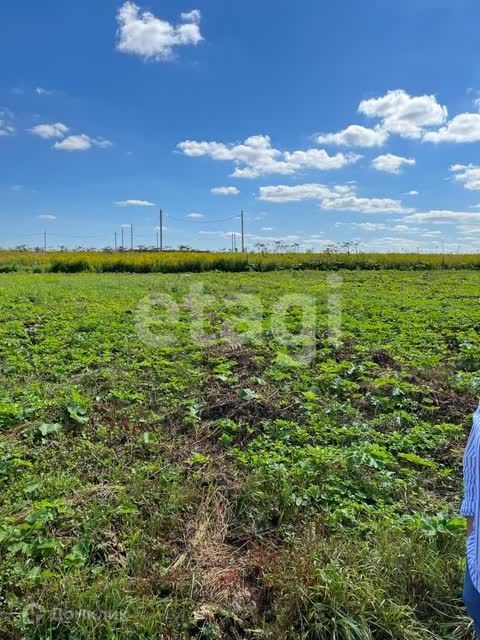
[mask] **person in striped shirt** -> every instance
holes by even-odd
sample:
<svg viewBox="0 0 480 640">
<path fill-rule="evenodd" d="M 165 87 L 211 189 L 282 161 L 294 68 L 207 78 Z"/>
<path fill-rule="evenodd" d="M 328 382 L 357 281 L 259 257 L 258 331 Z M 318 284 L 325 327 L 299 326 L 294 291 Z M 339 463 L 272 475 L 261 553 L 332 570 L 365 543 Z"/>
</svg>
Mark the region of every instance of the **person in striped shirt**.
<svg viewBox="0 0 480 640">
<path fill-rule="evenodd" d="M 464 586 L 463 599 L 468 612 L 472 619 L 477 636 L 480 640 L 480 524 L 480 404 L 474 414 L 472 427 L 464 454 L 464 497 L 461 508 L 461 515 L 467 519 L 467 562 Z"/>
</svg>

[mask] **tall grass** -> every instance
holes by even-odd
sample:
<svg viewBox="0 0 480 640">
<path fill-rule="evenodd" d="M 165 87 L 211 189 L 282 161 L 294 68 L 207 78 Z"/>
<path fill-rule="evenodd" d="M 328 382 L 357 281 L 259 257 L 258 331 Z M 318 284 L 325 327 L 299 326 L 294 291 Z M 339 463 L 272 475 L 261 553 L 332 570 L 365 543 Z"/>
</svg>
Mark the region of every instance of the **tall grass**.
<svg viewBox="0 0 480 640">
<path fill-rule="evenodd" d="M 29 252 L 0 250 L 0 273 L 5 273 L 18 271 L 71 273 L 84 271 L 105 272 L 162 273 L 218 271 L 232 272 L 253 271 L 270 271 L 279 269 L 318 270 L 357 269 L 385 269 L 430 270 L 445 268 L 450 269 L 480 269 L 480 254 L 449 254 L 444 256 L 437 254 L 375 253 L 343 254 L 320 253 L 290 254 L 236 254 L 196 252 L 132 252 L 118 253 L 96 252 Z"/>
<path fill-rule="evenodd" d="M 446 638 L 457 640 L 471 638 L 470 621 L 460 607 L 462 572 L 459 560 L 463 547 L 463 537 L 441 534 L 426 536 L 419 532 L 406 532 L 394 525 L 385 523 L 384 528 L 379 527 L 374 539 L 364 540 L 359 536 L 325 538 L 321 533 L 312 531 L 304 540 L 299 539 L 272 570 L 270 577 L 272 590 L 277 594 L 274 609 L 273 637 L 289 640 L 436 640 Z"/>
</svg>

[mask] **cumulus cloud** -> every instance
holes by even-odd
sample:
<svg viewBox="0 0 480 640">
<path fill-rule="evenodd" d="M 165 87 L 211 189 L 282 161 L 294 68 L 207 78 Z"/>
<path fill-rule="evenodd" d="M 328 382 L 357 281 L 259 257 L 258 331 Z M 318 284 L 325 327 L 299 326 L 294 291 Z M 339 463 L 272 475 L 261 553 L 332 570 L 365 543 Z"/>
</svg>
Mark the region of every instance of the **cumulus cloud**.
<svg viewBox="0 0 480 640">
<path fill-rule="evenodd" d="M 196 9 L 189 12 L 185 12 L 181 13 L 181 18 L 186 22 L 191 22 L 197 24 L 199 24 L 201 20 L 201 14 L 200 10 Z"/>
<path fill-rule="evenodd" d="M 384 96 L 361 101 L 358 111 L 368 117 L 380 119 L 382 128 L 386 131 L 399 135 L 404 138 L 417 139 L 421 138 L 426 128 L 442 125 L 447 120 L 448 114 L 447 108 L 439 104 L 434 95 L 412 96 L 403 90 L 388 91 Z"/>
<path fill-rule="evenodd" d="M 480 113 L 464 113 L 458 115 L 451 120 L 443 127 L 436 131 L 431 131 L 424 134 L 423 140 L 427 142 L 440 143 L 444 142 L 459 143 L 468 143 L 480 141 Z"/>
<path fill-rule="evenodd" d="M 267 186 L 260 187 L 259 194 L 259 199 L 265 201 L 278 203 L 285 202 L 290 202 L 306 200 L 321 200 L 328 197 L 332 194 L 332 189 L 326 185 L 313 183 L 290 186 L 285 185 Z M 347 194 L 350 190 L 347 187 Z M 334 186 L 334 190 L 339 188 Z"/>
<path fill-rule="evenodd" d="M 389 138 L 389 133 L 385 130 L 378 126 L 373 129 L 364 127 L 359 125 L 351 125 L 337 133 L 322 134 L 317 137 L 316 141 L 321 144 L 329 144 L 341 146 L 353 146 L 369 148 L 383 146 Z"/>
<path fill-rule="evenodd" d="M 276 174 L 291 175 L 303 169 L 312 169 L 329 170 L 342 168 L 359 160 L 361 156 L 341 153 L 331 156 L 324 149 L 311 149 L 304 151 L 283 152 L 271 146 L 270 136 L 262 135 L 248 137 L 242 144 L 227 144 L 219 142 L 201 142 L 189 140 L 179 143 L 177 146 L 184 155 L 191 157 L 207 156 L 215 160 L 233 162 L 236 167 L 231 176 L 238 178 L 255 178 L 270 174 Z"/>
<path fill-rule="evenodd" d="M 325 209 L 349 211 L 354 211 L 362 213 L 404 213 L 412 210 L 402 206 L 401 201 L 387 198 L 367 198 L 359 197 L 354 194 L 345 196 L 326 199 L 321 202 L 321 208 Z"/>
<path fill-rule="evenodd" d="M 465 188 L 469 190 L 480 190 L 480 167 L 472 164 L 466 165 L 456 164 L 451 166 L 450 170 L 454 175 L 454 180 L 457 182 L 463 183 Z"/>
<path fill-rule="evenodd" d="M 381 171 L 393 174 L 400 174 L 403 166 L 412 165 L 416 165 L 416 160 L 412 158 L 406 158 L 392 154 L 384 154 L 376 157 L 372 162 L 372 167 L 378 171 Z"/>
<path fill-rule="evenodd" d="M 443 210 L 430 210 L 432 211 L 424 212 L 414 213 L 405 217 L 403 220 L 409 222 L 441 224 L 469 223 L 480 222 L 480 213 Z"/>
<path fill-rule="evenodd" d="M 228 187 L 226 186 L 224 187 L 216 187 L 211 189 L 210 192 L 215 195 L 223 195 L 227 196 L 232 195 L 238 195 L 240 192 L 238 188 L 232 186 Z"/>
<path fill-rule="evenodd" d="M 0 137 L 4 137 L 14 135 L 16 131 L 14 124 L 13 114 L 8 110 L 0 110 Z"/>
<path fill-rule="evenodd" d="M 72 135 L 59 142 L 54 143 L 54 148 L 57 150 L 69 152 L 85 151 L 90 149 L 93 147 L 97 147 L 103 149 L 111 147 L 112 143 L 108 140 L 101 138 L 95 139 L 85 134 L 78 135 Z"/>
<path fill-rule="evenodd" d="M 418 194 L 420 193 L 416 190 L 411 190 L 407 192 L 406 191 L 405 195 L 414 196 L 420 195 Z"/>
<path fill-rule="evenodd" d="M 143 200 L 133 199 L 129 199 L 131 200 L 118 201 L 114 203 L 115 205 L 123 207 L 154 207 L 155 203 L 149 201 Z"/>
<path fill-rule="evenodd" d="M 199 213 L 191 213 L 186 216 L 186 217 L 194 219 L 203 218 L 204 216 L 203 214 Z"/>
<path fill-rule="evenodd" d="M 353 226 L 360 229 L 364 231 L 373 231 L 384 230 L 389 228 L 388 225 L 381 223 L 377 223 L 365 222 L 363 223 L 354 223 Z"/>
<path fill-rule="evenodd" d="M 38 216 L 39 219 L 48 220 L 55 220 L 56 218 L 56 216 L 52 214 L 42 214 Z"/>
<path fill-rule="evenodd" d="M 55 123 L 51 124 L 40 124 L 33 127 L 29 130 L 29 132 L 41 138 L 46 139 L 63 138 L 69 130 L 69 127 L 68 127 L 62 123 Z"/>
<path fill-rule="evenodd" d="M 108 148 L 112 146 L 112 142 L 104 138 L 93 138 L 86 134 L 78 134 L 65 137 L 71 128 L 62 123 L 58 122 L 49 124 L 40 124 L 28 129 L 30 133 L 43 139 L 49 140 L 58 139 L 53 146 L 54 149 L 61 151 L 73 152 L 90 150 L 93 147 L 104 149 Z"/>
<path fill-rule="evenodd" d="M 260 187 L 259 194 L 259 199 L 277 203 L 311 200 L 318 200 L 322 209 L 331 210 L 353 211 L 363 213 L 412 213 L 414 209 L 403 207 L 401 201 L 388 198 L 369 198 L 359 197 L 353 185 L 337 185 L 332 187 L 322 184 L 311 183 L 307 184 L 290 186 L 282 185 Z"/>
<path fill-rule="evenodd" d="M 118 28 L 117 39 L 117 50 L 124 53 L 137 55 L 146 60 L 161 61 L 172 59 L 176 47 L 190 45 L 197 46 L 203 39 L 200 29 L 201 12 L 196 10 L 181 14 L 182 23 L 175 25 L 162 19 L 147 11 L 141 11 L 138 5 L 128 0 L 120 8 L 117 15 Z"/>
</svg>

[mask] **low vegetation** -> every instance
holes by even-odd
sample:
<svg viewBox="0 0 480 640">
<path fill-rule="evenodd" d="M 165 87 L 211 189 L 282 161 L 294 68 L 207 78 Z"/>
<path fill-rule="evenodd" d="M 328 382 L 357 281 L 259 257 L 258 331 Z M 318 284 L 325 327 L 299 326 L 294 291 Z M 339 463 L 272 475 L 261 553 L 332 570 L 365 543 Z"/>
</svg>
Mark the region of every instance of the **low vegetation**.
<svg viewBox="0 0 480 640">
<path fill-rule="evenodd" d="M 37 273 L 54 272 L 70 273 L 87 271 L 106 272 L 167 273 L 219 271 L 233 272 L 256 271 L 268 271 L 285 269 L 306 270 L 319 270 L 358 269 L 372 270 L 387 269 L 417 270 L 452 269 L 480 269 L 480 254 L 438 254 L 390 253 L 386 254 L 366 253 L 339 253 L 335 252 L 315 253 L 225 253 L 182 251 L 166 251 L 161 253 L 153 251 L 127 251 L 123 252 L 103 251 L 48 252 L 12 251 L 0 250 L 0 273 L 28 271 Z"/>
<path fill-rule="evenodd" d="M 279 640 L 466 640 L 474 637 L 460 600 L 464 562 L 465 522 L 457 516 L 461 491 L 462 455 L 480 385 L 480 273 L 473 271 L 342 271 L 337 287 L 343 312 L 341 334 L 328 338 L 330 282 L 324 273 L 287 270 L 273 273 L 141 274 L 4 274 L 0 280 L 0 637 L 34 640 L 264 639 Z M 259 295 L 264 308 L 262 341 L 233 345 L 219 339 L 205 347 L 192 337 L 192 318 L 185 300 L 196 284 L 210 297 L 204 324 L 212 332 L 228 319 L 242 332 L 237 308 L 227 301 L 232 292 Z M 300 367 L 288 353 L 280 353 L 272 329 L 272 310 L 280 296 L 299 292 L 315 298 L 314 359 Z M 146 342 L 139 328 L 139 304 L 149 295 L 167 293 L 179 304 L 176 321 L 155 306 L 150 307 L 153 336 L 171 335 L 169 343 Z M 176 255 L 146 256 L 134 254 L 107 260 L 146 261 L 151 266 L 181 259 Z M 29 268 L 48 271 L 60 256 L 32 256 Z M 289 330 L 298 331 L 299 309 L 293 306 L 286 315 Z M 185 260 L 244 260 L 239 256 L 185 256 Z M 301 256 L 267 256 L 264 260 L 301 260 Z"/>
</svg>

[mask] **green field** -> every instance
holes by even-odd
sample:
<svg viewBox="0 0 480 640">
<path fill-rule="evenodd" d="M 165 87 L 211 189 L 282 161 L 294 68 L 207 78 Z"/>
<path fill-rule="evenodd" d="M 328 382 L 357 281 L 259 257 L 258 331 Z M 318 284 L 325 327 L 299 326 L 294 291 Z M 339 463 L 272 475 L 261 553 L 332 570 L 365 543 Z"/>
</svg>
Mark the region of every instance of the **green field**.
<svg viewBox="0 0 480 640">
<path fill-rule="evenodd" d="M 59 274 L 11 273 L 0 276 L 0 638 L 146 640 L 152 639 L 399 640 L 472 639 L 472 634 L 460 601 L 466 524 L 457 515 L 461 497 L 462 455 L 480 385 L 480 272 L 472 270 L 397 271 L 342 271 L 334 282 L 323 271 L 283 271 L 264 273 L 147 274 Z M 221 339 L 199 344 L 187 296 L 200 285 L 206 298 L 203 327 L 208 334 L 228 322 L 240 333 L 248 328 L 230 294 L 244 293 L 262 300 L 261 340 L 234 345 Z M 279 344 L 272 316 L 280 297 L 295 294 L 314 300 L 316 315 L 306 337 L 298 336 L 301 311 L 295 304 L 285 313 L 292 344 Z M 174 318 L 152 303 L 164 292 L 176 301 Z M 302 346 L 310 348 L 311 360 L 301 366 L 296 358 Z M 333 335 L 327 333 L 333 307 L 339 324 Z M 146 317 L 154 320 L 145 339 Z"/>
</svg>

